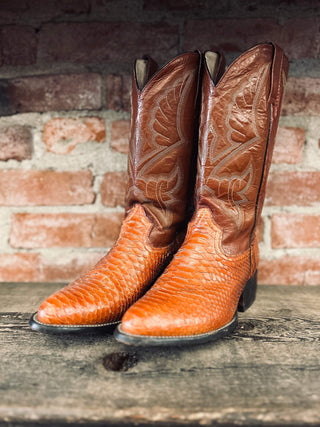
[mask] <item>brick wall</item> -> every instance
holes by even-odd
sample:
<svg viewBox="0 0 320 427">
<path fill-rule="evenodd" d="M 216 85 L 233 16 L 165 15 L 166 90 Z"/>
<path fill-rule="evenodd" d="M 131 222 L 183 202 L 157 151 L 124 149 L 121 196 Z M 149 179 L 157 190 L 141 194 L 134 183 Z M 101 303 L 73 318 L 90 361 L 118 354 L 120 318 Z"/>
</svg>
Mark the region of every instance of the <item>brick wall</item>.
<svg viewBox="0 0 320 427">
<path fill-rule="evenodd" d="M 135 57 L 149 52 L 161 65 L 182 51 L 197 48 L 202 50 L 218 46 L 224 49 L 229 63 L 241 52 L 256 43 L 273 40 L 283 47 L 290 59 L 290 72 L 270 176 L 261 227 L 261 259 L 259 273 L 259 283 L 313 285 L 320 285 L 320 53 L 320 2 L 313 0 L 248 1 L 144 0 L 119 1 L 103 0 L 1 0 L 0 8 L 0 281 L 70 281 L 95 262 L 115 240 L 122 220 L 128 143 L 130 100 L 130 68 Z"/>
</svg>

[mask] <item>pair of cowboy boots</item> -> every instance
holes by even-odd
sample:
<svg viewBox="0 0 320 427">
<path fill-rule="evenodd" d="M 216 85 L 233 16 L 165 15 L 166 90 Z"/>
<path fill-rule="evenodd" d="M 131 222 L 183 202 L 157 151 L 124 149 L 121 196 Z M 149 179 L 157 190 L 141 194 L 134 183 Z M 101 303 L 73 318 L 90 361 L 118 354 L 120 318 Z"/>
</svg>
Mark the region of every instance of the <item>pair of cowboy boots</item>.
<svg viewBox="0 0 320 427">
<path fill-rule="evenodd" d="M 74 331 L 115 329 L 115 338 L 125 344 L 140 345 L 177 345 L 215 340 L 232 332 L 237 327 L 237 311 L 244 311 L 254 302 L 257 282 L 258 244 L 255 232 L 262 208 L 288 68 L 288 61 L 282 50 L 274 43 L 256 45 L 236 59 L 225 72 L 225 60 L 220 52 L 190 53 L 181 54 L 159 70 L 151 58 L 138 59 L 134 66 L 132 92 L 132 122 L 128 166 L 129 182 L 126 200 L 126 213 L 118 240 L 108 254 L 90 271 L 43 302 L 38 311 L 30 321 L 31 327 L 39 331 L 59 333 Z"/>
</svg>

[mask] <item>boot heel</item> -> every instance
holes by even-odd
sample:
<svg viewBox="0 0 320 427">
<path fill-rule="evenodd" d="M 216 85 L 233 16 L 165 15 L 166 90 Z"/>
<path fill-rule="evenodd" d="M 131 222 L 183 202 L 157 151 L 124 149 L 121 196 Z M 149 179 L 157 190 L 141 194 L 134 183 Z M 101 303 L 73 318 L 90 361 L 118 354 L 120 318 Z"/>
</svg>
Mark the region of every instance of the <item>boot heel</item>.
<svg viewBox="0 0 320 427">
<path fill-rule="evenodd" d="M 257 284 L 257 270 L 252 277 L 248 280 L 244 288 L 238 303 L 238 311 L 240 312 L 244 312 L 252 305 L 254 301 L 256 296 Z"/>
</svg>

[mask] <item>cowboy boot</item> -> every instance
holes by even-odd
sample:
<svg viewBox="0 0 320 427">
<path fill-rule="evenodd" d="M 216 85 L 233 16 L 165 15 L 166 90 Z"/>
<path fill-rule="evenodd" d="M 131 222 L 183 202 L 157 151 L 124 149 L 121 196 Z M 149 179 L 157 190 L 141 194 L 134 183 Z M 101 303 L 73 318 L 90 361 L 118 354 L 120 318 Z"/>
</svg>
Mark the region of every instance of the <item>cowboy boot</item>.
<svg viewBox="0 0 320 427">
<path fill-rule="evenodd" d="M 135 62 L 133 74 L 131 132 L 128 166 L 129 182 L 126 198 L 126 212 L 118 240 L 107 255 L 102 258 L 91 270 L 44 301 L 37 312 L 30 320 L 30 324 L 33 329 L 45 332 L 62 333 L 64 332 L 113 329 L 127 308 L 137 300 L 150 286 L 168 263 L 173 254 L 177 249 L 177 238 L 186 228 L 186 203 L 188 187 L 188 178 L 195 133 L 195 112 L 199 78 L 200 52 L 179 55 L 158 71 L 155 62 L 149 58 L 139 59 Z"/>
<path fill-rule="evenodd" d="M 199 147 L 196 192 L 196 210 L 189 225 L 185 241 L 165 271 L 148 292 L 126 312 L 115 333 L 116 338 L 123 343 L 137 345 L 177 345 L 199 343 L 217 339 L 230 333 L 237 327 L 237 310 L 244 311 L 253 303 L 255 297 L 258 256 L 258 244 L 255 232 L 264 201 L 266 182 L 271 159 L 285 82 L 288 70 L 288 61 L 281 48 L 272 44 L 262 44 L 254 47 L 243 54 L 229 67 L 216 86 L 212 80 L 212 73 L 208 64 L 209 52 L 205 53 L 205 63 L 202 87 L 202 105 L 199 134 Z"/>
</svg>

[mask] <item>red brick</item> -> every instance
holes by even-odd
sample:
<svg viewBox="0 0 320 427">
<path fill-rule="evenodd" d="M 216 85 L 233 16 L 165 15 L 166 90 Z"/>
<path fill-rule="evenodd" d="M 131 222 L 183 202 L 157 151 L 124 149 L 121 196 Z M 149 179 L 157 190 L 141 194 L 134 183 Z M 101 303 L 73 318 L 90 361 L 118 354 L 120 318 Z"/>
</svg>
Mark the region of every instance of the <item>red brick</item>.
<svg viewBox="0 0 320 427">
<path fill-rule="evenodd" d="M 279 163 L 296 164 L 301 162 L 303 153 L 303 147 L 305 139 L 305 130 L 301 128 L 293 127 L 279 127 L 277 134 L 274 150 L 272 161 L 274 163 Z"/>
<path fill-rule="evenodd" d="M 229 15 L 233 16 L 239 14 L 248 16 L 256 12 L 261 16 L 265 16 L 270 15 L 270 10 L 277 18 L 283 10 L 286 15 L 297 16 L 305 11 L 310 15 L 311 10 L 314 9 L 315 14 L 317 14 L 319 5 L 318 0 L 304 0 L 302 3 L 301 0 L 270 0 L 267 2 L 252 2 L 254 1 L 240 2 L 237 0 L 214 2 L 211 0 L 144 0 L 143 7 L 146 10 L 171 11 L 178 11 L 182 14 L 185 10 L 189 15 L 192 9 L 194 9 L 194 13 L 215 18 L 217 14 L 224 16 Z"/>
<path fill-rule="evenodd" d="M 10 101 L 9 89 L 9 85 L 8 80 L 0 80 L 0 117 L 10 115 L 15 113 L 13 106 Z M 1 51 L 0 53 L 0 66 L 1 64 Z"/>
<path fill-rule="evenodd" d="M 182 11 L 196 9 L 205 7 L 206 1 L 196 0 L 160 0 L 162 1 L 156 0 L 144 0 L 143 7 L 146 10 L 163 10 L 165 11 L 170 10 L 177 11 L 175 10 Z"/>
<path fill-rule="evenodd" d="M 108 75 L 106 79 L 106 90 L 107 104 L 107 108 L 116 111 L 121 111 L 121 110 L 129 112 L 131 107 L 131 100 L 130 96 L 131 90 L 131 77 L 128 73 L 124 73 L 119 75 Z"/>
<path fill-rule="evenodd" d="M 2 38 L 1 42 L 2 46 L 2 64 L 10 66 L 31 65 L 36 63 L 37 49 L 37 38 L 35 30 L 32 27 L 26 26 L 9 25 L 2 28 Z"/>
<path fill-rule="evenodd" d="M 258 12 L 260 16 L 266 16 L 270 10 L 273 12 L 273 16 L 278 16 L 283 10 L 286 12 L 286 16 L 295 12 L 298 13 L 307 10 L 309 14 L 312 7 L 317 13 L 319 5 L 318 0 L 304 0 L 302 3 L 301 0 L 270 0 L 267 2 L 253 2 L 255 1 L 240 2 L 237 0 L 230 0 L 227 2 L 212 2 L 212 0 L 143 0 L 143 9 L 148 10 L 179 11 L 183 12 L 185 9 L 188 13 L 191 9 L 195 9 L 194 13 L 204 15 L 203 10 L 205 10 L 205 14 L 214 17 L 217 13 L 225 15 L 229 14 L 234 16 L 237 12 L 241 11 L 241 15 L 247 14 L 248 16 L 252 12 Z"/>
<path fill-rule="evenodd" d="M 166 61 L 177 53 L 179 40 L 178 31 L 178 26 L 164 23 L 129 22 L 100 22 L 70 23 L 49 23 L 43 25 L 39 34 L 39 47 L 38 60 L 43 63 L 66 62 L 86 64 L 90 63 L 121 62 L 132 63 L 136 57 L 150 53 L 162 61 Z"/>
<path fill-rule="evenodd" d="M 10 101 L 15 112 L 42 112 L 47 111 L 97 109 L 101 108 L 101 77 L 97 74 L 92 73 L 90 74 L 74 74 L 39 76 L 27 77 L 14 79 L 9 82 L 9 91 Z"/>
<path fill-rule="evenodd" d="M 130 120 L 118 120 L 111 123 L 111 147 L 117 151 L 121 152 L 122 153 L 128 154 L 129 150 L 130 127 Z"/>
<path fill-rule="evenodd" d="M 262 217 L 261 216 L 258 220 L 257 226 L 256 229 L 256 235 L 259 243 L 263 241 L 264 227 L 264 221 Z"/>
<path fill-rule="evenodd" d="M 113 207 L 120 205 L 120 206 L 124 206 L 125 202 L 125 198 L 128 180 L 127 173 L 125 172 L 107 172 L 104 176 L 101 185 L 100 194 L 101 192 L 101 201 L 103 205 Z"/>
<path fill-rule="evenodd" d="M 292 248 L 315 247 L 320 247 L 320 215 L 287 214 L 277 214 L 272 216 L 271 223 L 271 228 L 272 248 Z"/>
<path fill-rule="evenodd" d="M 319 190 L 320 186 L 320 172 L 305 172 L 297 171 L 295 172 L 274 172 L 270 174 L 267 184 L 266 195 L 266 199 L 265 201 L 266 205 L 283 206 L 297 205 L 298 206 L 311 206 L 316 203 L 320 203 L 320 194 Z"/>
<path fill-rule="evenodd" d="M 53 118 L 45 124 L 43 131 L 43 140 L 47 148 L 47 150 L 57 154 L 66 154 L 71 152 L 78 144 L 91 141 L 100 142 L 104 142 L 106 137 L 105 124 L 103 119 L 98 117 L 84 117 L 80 118 Z"/>
<path fill-rule="evenodd" d="M 319 34 L 319 21 L 317 17 L 299 18 L 285 20 L 281 26 L 275 19 L 268 18 L 234 19 L 219 19 L 197 20 L 188 21 L 185 26 L 184 47 L 185 50 L 192 50 L 201 47 L 202 50 L 211 49 L 215 46 L 227 51 L 241 52 L 262 41 L 267 40 L 274 40 L 283 48 L 285 52 L 291 60 L 301 58 L 317 58 L 320 45 L 319 37 L 315 37 L 315 34 Z"/>
<path fill-rule="evenodd" d="M 282 107 L 282 115 L 307 116 L 311 115 L 316 116 L 320 116 L 320 78 L 311 78 L 307 77 L 303 78 L 290 77 L 287 82 L 285 94 Z"/>
<path fill-rule="evenodd" d="M 0 254 L 0 282 L 29 282 L 38 281 L 39 275 L 39 269 L 40 255 L 35 253 L 17 253 L 13 254 Z"/>
<path fill-rule="evenodd" d="M 91 0 L 68 0 L 67 2 L 64 0 L 57 0 L 57 1 L 53 3 L 56 12 L 56 14 L 58 10 L 59 15 L 62 13 L 66 15 L 70 15 L 74 14 L 79 15 L 83 14 L 84 15 L 90 14 L 92 2 Z M 38 1 L 40 0 L 35 0 Z"/>
<path fill-rule="evenodd" d="M 92 188 L 93 178 L 90 171 L 63 172 L 47 171 L 0 170 L 0 205 L 5 206 L 24 206 L 47 205 L 80 205 L 93 203 L 95 196 Z"/>
<path fill-rule="evenodd" d="M 20 213 L 14 214 L 11 222 L 10 245 L 15 248 L 37 248 L 60 247 L 110 247 L 115 241 L 118 236 L 123 216 L 122 213 L 115 212 L 106 214 L 67 213 L 51 214 L 46 213 L 38 214 Z"/>
<path fill-rule="evenodd" d="M 65 255 L 63 252 L 52 259 L 47 259 L 37 253 L 26 253 L 0 254 L 0 282 L 69 282 L 75 279 L 93 267 L 103 255 L 102 253 L 85 251 L 87 252 L 72 253 L 72 255 Z"/>
<path fill-rule="evenodd" d="M 320 285 L 320 269 L 319 258 L 313 258 L 302 256 L 284 256 L 278 259 L 269 260 L 265 259 L 260 260 L 258 269 L 258 284 L 281 285 Z"/>
<path fill-rule="evenodd" d="M 41 259 L 41 274 L 37 280 L 37 281 L 50 282 L 70 282 L 72 281 L 92 268 L 103 255 L 102 253 L 92 252 L 85 251 L 87 252 L 72 253 L 72 256 L 63 254 L 51 260 Z"/>
<path fill-rule="evenodd" d="M 5 17 L 5 13 L 20 14 L 24 12 L 22 11 L 25 11 L 27 7 L 27 0 L 2 0 L 1 3 L 1 10 Z"/>
<path fill-rule="evenodd" d="M 25 126 L 15 125 L 13 126 L 0 128 L 0 160 L 5 161 L 10 159 L 14 159 L 20 161 L 27 159 L 31 159 L 33 147 L 32 146 L 32 136 L 29 128 Z"/>
<path fill-rule="evenodd" d="M 68 15 L 73 14 L 78 15 L 90 13 L 90 0 L 67 0 L 69 1 L 61 0 L 50 1 L 36 0 L 1 0 L 1 7 L 0 22 L 5 24 L 26 21 L 36 23 L 46 22 L 52 19 L 61 18 L 61 15 Z"/>
</svg>

